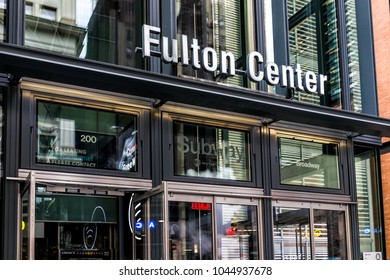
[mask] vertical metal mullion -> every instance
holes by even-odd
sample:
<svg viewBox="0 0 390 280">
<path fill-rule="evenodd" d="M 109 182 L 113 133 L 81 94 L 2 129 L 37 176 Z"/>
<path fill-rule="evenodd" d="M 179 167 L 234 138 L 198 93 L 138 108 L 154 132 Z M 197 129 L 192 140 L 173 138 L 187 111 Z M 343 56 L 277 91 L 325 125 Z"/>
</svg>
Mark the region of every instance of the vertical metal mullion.
<svg viewBox="0 0 390 280">
<path fill-rule="evenodd" d="M 29 250 L 29 259 L 34 261 L 35 257 L 35 172 L 31 170 L 30 177 L 30 186 L 29 201 L 30 203 L 28 216 L 29 214 L 29 236 L 28 240 L 29 244 L 28 248 Z"/>
<path fill-rule="evenodd" d="M 314 211 L 313 206 L 310 202 L 309 214 L 309 218 L 310 234 L 311 252 L 311 260 L 315 260 L 315 251 L 314 234 Z"/>
<path fill-rule="evenodd" d="M 6 42 L 12 44 L 20 45 L 24 45 L 24 37 L 25 15 L 24 17 L 25 9 L 25 0 L 7 0 L 6 5 L 7 3 L 6 12 Z"/>
</svg>

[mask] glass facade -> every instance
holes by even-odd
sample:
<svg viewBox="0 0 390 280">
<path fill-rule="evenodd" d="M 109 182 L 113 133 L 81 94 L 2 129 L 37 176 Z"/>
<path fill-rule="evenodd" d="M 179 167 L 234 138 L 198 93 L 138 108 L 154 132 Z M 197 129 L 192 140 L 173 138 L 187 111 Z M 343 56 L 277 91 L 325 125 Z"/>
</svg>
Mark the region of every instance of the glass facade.
<svg viewBox="0 0 390 280">
<path fill-rule="evenodd" d="M 36 162 L 44 164 L 57 165 L 98 169 L 108 169 L 134 172 L 137 171 L 137 129 L 136 116 L 128 114 L 86 108 L 63 104 L 40 101 L 37 105 L 38 106 L 37 123 L 37 151 Z"/>
<path fill-rule="evenodd" d="M 358 1 L 316 0 L 255 1 L 235 0 L 171 1 L 101 0 L 26 0 L 0 1 L 0 41 L 8 42 L 7 32 L 23 27 L 11 38 L 23 47 L 4 44 L 0 57 L 6 58 L 0 82 L 8 86 L 0 100 L 1 209 L 8 211 L 1 218 L 2 254 L 9 254 L 12 245 L 21 259 L 102 259 L 239 260 L 276 259 L 334 260 L 355 259 L 367 252 L 384 252 L 378 161 L 377 127 L 382 137 L 387 123 L 374 123 L 377 118 L 351 112 L 365 113 L 365 100 L 375 98 L 375 90 L 367 90 L 365 73 L 361 61 L 365 52 L 361 42 Z M 181 56 L 187 37 L 188 65 L 179 56 L 177 64 L 162 60 L 163 36 L 167 36 L 169 55 L 175 38 Z M 159 27 L 161 31 L 149 34 L 153 52 L 149 58 L 142 58 L 144 25 Z M 223 73 L 220 58 L 228 53 L 233 57 L 236 74 Z M 324 95 L 307 89 L 319 86 L 306 81 L 324 75 L 326 79 Z M 24 22 L 19 24 L 6 19 L 24 13 Z M 215 70 L 211 71 L 203 64 L 215 59 L 219 61 Z M 250 74 L 251 69 L 266 76 L 257 82 Z M 4 104 L 8 105 L 9 124 L 5 123 Z M 252 53 L 258 54 L 258 61 L 248 61 Z M 16 65 L 19 61 L 31 61 L 30 66 Z M 19 144 L 4 143 L 3 135 Z M 53 71 L 46 69 L 41 65 L 53 65 Z M 14 12 L 7 14 L 6 2 Z M 359 124 L 367 124 L 367 130 L 358 128 Z M 17 236 L 7 244 L 10 233 Z M 13 220 L 8 233 L 4 228 Z M 334 125 L 336 117 L 340 117 L 340 124 Z"/>
</svg>

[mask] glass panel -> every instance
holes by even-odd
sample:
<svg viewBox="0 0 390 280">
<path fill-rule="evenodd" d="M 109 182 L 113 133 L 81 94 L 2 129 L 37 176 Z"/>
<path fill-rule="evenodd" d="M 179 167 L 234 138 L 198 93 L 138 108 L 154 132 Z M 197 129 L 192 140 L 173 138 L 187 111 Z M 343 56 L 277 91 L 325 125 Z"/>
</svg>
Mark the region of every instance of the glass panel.
<svg viewBox="0 0 390 280">
<path fill-rule="evenodd" d="M 357 32 L 356 9 L 356 5 L 355 0 L 345 0 L 346 20 L 347 35 L 348 55 L 348 59 L 349 83 L 351 94 L 351 106 L 353 111 L 358 112 L 362 112 L 362 99 L 361 84 L 360 75 L 359 54 Z"/>
<path fill-rule="evenodd" d="M 345 211 L 319 210 L 314 210 L 314 234 L 315 256 L 315 260 L 324 260 L 328 259 L 337 260 L 343 260 L 347 259 L 346 250 L 345 214 Z"/>
<path fill-rule="evenodd" d="M 29 249 L 30 237 L 30 223 L 29 219 L 30 199 L 30 192 L 29 187 L 25 192 L 22 197 L 22 207 L 21 211 L 22 215 L 21 224 L 21 256 L 20 256 L 22 260 L 28 260 L 30 257 Z"/>
<path fill-rule="evenodd" d="M 62 54 L 133 67 L 142 67 L 140 55 L 135 55 L 135 49 L 142 45 L 140 36 L 144 13 L 144 1 L 128 0 L 115 1 L 107 0 L 37 0 L 27 0 L 25 14 L 26 19 L 25 30 L 25 46 Z"/>
<path fill-rule="evenodd" d="M 246 181 L 251 181 L 250 166 L 250 136 L 249 132 L 235 130 L 231 130 L 214 127 L 177 122 L 174 122 L 174 152 L 175 158 L 174 162 L 175 168 L 175 175 L 182 176 L 193 176 Z"/>
<path fill-rule="evenodd" d="M 150 220 L 148 220 L 149 224 L 150 222 L 154 223 L 149 226 L 151 239 L 150 245 L 151 247 L 151 260 L 161 260 L 164 258 L 163 245 L 163 232 L 164 228 L 163 203 L 163 194 L 158 194 L 150 198 L 151 209 L 150 214 Z"/>
<path fill-rule="evenodd" d="M 6 40 L 6 14 L 7 4 L 7 0 L 0 0 L 0 40 L 1 42 L 5 42 Z"/>
<path fill-rule="evenodd" d="M 234 260 L 238 259 L 243 260 L 252 260 L 259 259 L 258 235 L 257 220 L 257 206 L 221 204 L 217 204 L 217 235 L 218 259 L 223 260 Z"/>
<path fill-rule="evenodd" d="M 328 79 L 325 90 L 325 99 L 323 100 L 317 95 L 313 94 L 309 94 L 297 89 L 293 98 L 300 101 L 316 104 L 320 104 L 337 108 L 341 108 L 341 92 L 339 66 L 337 16 L 335 1 L 331 0 L 321 0 L 317 1 L 307 0 L 288 0 L 287 5 L 289 29 L 290 63 L 292 66 L 300 64 L 303 72 L 312 71 L 315 73 L 323 73 L 327 75 Z"/>
<path fill-rule="evenodd" d="M 312 258 L 311 255 L 310 226 L 309 209 L 295 208 L 273 207 L 274 238 L 274 260 L 307 260 Z"/>
<path fill-rule="evenodd" d="M 66 260 L 77 259 L 116 259 L 117 249 L 114 245 L 118 243 L 115 236 L 117 236 L 116 225 L 101 223 L 68 223 L 46 222 L 36 222 L 35 227 L 35 260 L 53 260 L 62 259 Z"/>
<path fill-rule="evenodd" d="M 383 227 L 381 221 L 381 205 L 380 192 L 378 182 L 378 176 L 377 158 L 375 150 L 376 149 L 363 147 L 355 146 L 354 150 L 355 156 L 355 175 L 358 206 L 359 235 L 360 239 L 360 251 L 363 256 L 363 252 L 381 252 L 383 249 Z"/>
<path fill-rule="evenodd" d="M 117 203 L 116 198 L 75 195 L 42 194 L 36 194 L 36 208 L 35 213 L 36 217 L 36 221 L 60 221 L 79 222 L 83 221 L 88 222 L 92 221 L 108 223 L 117 223 Z"/>
<path fill-rule="evenodd" d="M 339 164 L 338 145 L 330 143 L 320 143 L 318 142 L 278 137 L 278 141 L 280 166 L 280 176 L 281 184 L 301 186 L 319 187 L 321 188 L 340 189 L 339 170 Z"/>
<path fill-rule="evenodd" d="M 247 52 L 254 50 L 253 18 L 253 2 L 240 0 L 222 1 L 207 0 L 203 1 L 188 1 L 176 0 L 177 29 L 178 35 L 178 39 L 183 34 L 188 36 L 188 38 L 194 38 L 198 40 L 198 44 L 201 48 L 210 47 L 214 49 L 219 57 L 221 51 L 231 52 L 234 56 L 236 68 L 242 70 Z M 186 75 L 244 87 L 248 87 L 248 80 L 236 75 L 235 77 L 226 79 L 227 77 L 221 75 L 218 70 L 211 74 L 200 70 L 195 70 L 190 67 L 183 67 L 179 64 L 177 71 L 180 76 Z"/>
<path fill-rule="evenodd" d="M 124 171 L 137 171 L 137 139 L 136 116 L 122 113 L 102 111 L 98 110 L 48 102 L 38 102 L 37 133 L 37 155 L 36 159 L 37 163 L 75 167 L 80 167 L 98 169 L 114 169 Z"/>
<path fill-rule="evenodd" d="M 169 259 L 174 260 L 209 260 L 213 259 L 212 224 L 212 205 L 209 203 L 173 202 L 169 202 L 169 243 L 168 247 L 169 253 Z"/>
</svg>

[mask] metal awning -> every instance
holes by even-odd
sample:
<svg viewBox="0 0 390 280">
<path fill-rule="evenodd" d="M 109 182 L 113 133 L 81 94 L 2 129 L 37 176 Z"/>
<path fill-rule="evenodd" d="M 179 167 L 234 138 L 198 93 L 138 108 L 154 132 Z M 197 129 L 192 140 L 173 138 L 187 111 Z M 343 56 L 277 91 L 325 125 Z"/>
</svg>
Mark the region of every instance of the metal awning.
<svg viewBox="0 0 390 280">
<path fill-rule="evenodd" d="M 168 101 L 198 106 L 213 109 L 223 110 L 272 119 L 274 122 L 279 120 L 333 129 L 349 132 L 355 135 L 366 135 L 380 137 L 390 137 L 390 120 L 374 116 L 304 103 L 286 99 L 269 93 L 242 88 L 226 86 L 211 82 L 188 79 L 165 75 L 99 62 L 76 58 L 5 44 L 0 44 L 0 72 L 8 73 L 18 78 L 25 77 L 102 90 L 127 94 L 159 101 L 164 102 Z"/>
</svg>

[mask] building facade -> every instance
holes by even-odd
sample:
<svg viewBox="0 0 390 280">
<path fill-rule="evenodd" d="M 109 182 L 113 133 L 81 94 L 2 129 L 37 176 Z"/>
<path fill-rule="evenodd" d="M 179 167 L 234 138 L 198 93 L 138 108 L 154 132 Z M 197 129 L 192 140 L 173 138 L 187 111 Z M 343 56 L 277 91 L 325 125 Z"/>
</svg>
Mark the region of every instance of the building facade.
<svg viewBox="0 0 390 280">
<path fill-rule="evenodd" d="M 380 117 L 389 118 L 390 112 L 388 106 L 390 99 L 388 91 L 390 84 L 390 80 L 387 73 L 390 71 L 389 61 L 390 63 L 390 52 L 386 47 L 390 42 L 390 32 L 385 27 L 390 24 L 390 3 L 387 1 L 376 1 L 372 4 L 373 16 L 374 37 L 375 43 L 375 54 L 376 60 L 378 91 L 379 109 Z M 390 204 L 388 203 L 390 196 L 390 170 L 389 137 L 382 139 L 383 145 L 381 149 L 381 163 L 382 181 L 384 208 L 384 217 L 386 237 L 386 244 L 387 252 L 390 248 L 390 237 L 389 233 L 390 227 Z"/>
<path fill-rule="evenodd" d="M 383 137 L 390 137 L 390 119 L 379 117 L 372 24 L 371 1 L 301 0 L 270 1 L 212 0 L 195 1 L 75 0 L 1 0 L 0 4 L 2 28 L 0 49 L 1 97 L 1 259 L 165 259 L 175 260 L 240 259 L 353 259 L 386 258 L 380 159 Z"/>
</svg>

